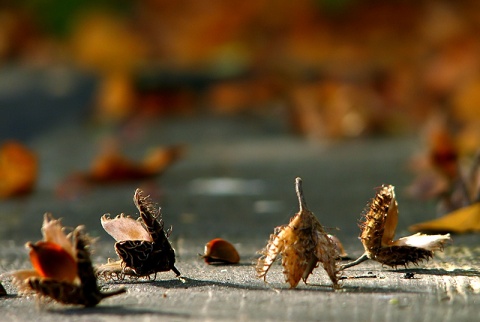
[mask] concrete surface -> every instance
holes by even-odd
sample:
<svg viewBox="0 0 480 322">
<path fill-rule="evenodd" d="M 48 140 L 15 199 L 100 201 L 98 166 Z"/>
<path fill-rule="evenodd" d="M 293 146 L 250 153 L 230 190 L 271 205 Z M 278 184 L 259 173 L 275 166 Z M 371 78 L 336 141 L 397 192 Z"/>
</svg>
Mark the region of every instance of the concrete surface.
<svg viewBox="0 0 480 322">
<path fill-rule="evenodd" d="M 135 213 L 132 198 L 136 186 L 144 187 L 161 206 L 166 225 L 173 225 L 172 242 L 177 252 L 178 269 L 183 273 L 184 281 L 177 279 L 172 272 L 158 274 L 154 281 L 100 282 L 105 289 L 126 286 L 128 293 L 102 301 L 97 307 L 88 309 L 51 304 L 40 304 L 32 297 L 21 297 L 6 277 L 1 279 L 9 295 L 0 299 L 1 321 L 111 321 L 122 319 L 129 321 L 431 321 L 478 321 L 480 316 L 480 242 L 477 235 L 454 236 L 454 242 L 432 261 L 405 269 L 393 270 L 371 261 L 345 271 L 342 290 L 333 291 L 323 268 L 317 268 L 309 279 L 310 285 L 299 284 L 298 289 L 289 289 L 283 278 L 281 265 L 274 265 L 267 277 L 269 285 L 256 278 L 253 264 L 275 226 L 285 224 L 297 210 L 294 182 L 296 176 L 302 176 L 307 204 L 323 224 L 341 239 L 352 258 L 362 254 L 357 223 L 368 200 L 374 196 L 374 188 L 386 182 L 396 186 L 400 215 L 397 236 L 407 235 L 407 225 L 435 217 L 435 203 L 411 200 L 403 192 L 412 178 L 406 167 L 408 159 L 421 146 L 416 138 L 381 138 L 332 143 L 307 141 L 290 135 L 282 119 L 242 116 L 233 118 L 204 116 L 199 118 L 177 118 L 120 129 L 99 128 L 84 122 L 57 123 L 31 137 L 26 143 L 40 154 L 41 170 L 38 185 L 31 196 L 0 202 L 0 274 L 29 266 L 25 242 L 39 240 L 43 212 L 50 211 L 56 217 L 62 217 L 66 226 L 86 225 L 87 233 L 99 239 L 94 246 L 93 262 L 99 265 L 114 256 L 113 241 L 100 227 L 100 217 L 105 213 Z M 188 145 L 188 154 L 162 176 L 148 181 L 79 189 L 69 197 L 59 197 L 56 191 L 66 176 L 74 170 L 84 170 L 107 137 L 120 133 L 126 154 L 138 159 L 151 146 L 183 142 Z M 214 237 L 223 237 L 235 244 L 242 258 L 241 264 L 232 266 L 207 266 L 198 256 L 206 242 Z M 414 273 L 414 278 L 406 280 L 405 273 Z"/>
</svg>

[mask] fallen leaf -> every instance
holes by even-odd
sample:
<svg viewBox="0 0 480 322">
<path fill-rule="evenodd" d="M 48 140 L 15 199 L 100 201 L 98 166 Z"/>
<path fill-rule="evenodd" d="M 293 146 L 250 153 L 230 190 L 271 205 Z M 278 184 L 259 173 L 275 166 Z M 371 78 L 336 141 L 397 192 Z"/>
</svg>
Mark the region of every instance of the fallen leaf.
<svg viewBox="0 0 480 322">
<path fill-rule="evenodd" d="M 257 276 L 266 280 L 266 276 L 271 266 L 276 259 L 278 255 L 282 255 L 282 264 L 284 268 L 284 275 L 291 288 L 296 287 L 301 278 L 306 283 L 307 279 L 320 262 L 326 271 L 332 282 L 334 288 L 338 288 L 339 277 L 336 260 L 339 256 L 335 245 L 313 213 L 308 210 L 303 194 L 301 178 L 296 178 L 295 182 L 296 190 L 300 208 L 298 213 L 291 219 L 289 224 L 277 227 L 271 236 L 267 245 L 261 252 L 262 256 L 259 259 L 256 266 Z"/>
<path fill-rule="evenodd" d="M 37 157 L 34 152 L 31 151 L 19 143 L 12 141 L 7 141 L 0 148 L 0 198 L 6 198 L 26 194 L 32 190 L 36 182 L 38 174 L 38 164 Z"/>
<path fill-rule="evenodd" d="M 166 147 L 159 147 L 152 150 L 146 155 L 144 159 L 138 162 L 130 159 L 123 155 L 114 148 L 106 150 L 95 159 L 92 163 L 91 169 L 86 172 L 77 172 L 70 175 L 57 186 L 56 193 L 60 198 L 64 198 L 73 199 L 87 190 L 91 185 L 102 184 L 111 184 L 148 179 L 162 174 L 171 165 L 184 155 L 185 149 L 184 145 L 173 145 Z"/>
<path fill-rule="evenodd" d="M 476 232 L 480 232 L 480 202 L 478 202 L 473 204 L 456 210 L 444 216 L 437 219 L 416 224 L 409 227 L 409 230 L 414 231 L 444 232 L 459 233 Z"/>
<path fill-rule="evenodd" d="M 398 220 L 398 205 L 396 200 L 393 186 L 389 185 L 385 185 L 378 189 L 375 197 L 370 203 L 365 211 L 365 220 L 361 224 L 361 233 L 360 238 L 365 250 L 364 254 L 354 261 L 341 266 L 342 269 L 354 266 L 366 260 L 371 259 L 386 265 L 393 267 L 400 265 L 406 266 L 411 263 L 415 264 L 419 262 L 433 257 L 434 251 L 442 250 L 445 243 L 450 240 L 450 235 L 431 235 L 417 234 L 394 240 L 395 232 Z"/>
<path fill-rule="evenodd" d="M 168 239 L 172 229 L 164 230 L 164 223 L 160 211 L 152 202 L 149 197 L 143 196 L 142 190 L 136 189 L 134 196 L 134 202 L 140 214 L 140 218 L 137 220 L 122 214 L 113 219 L 106 215 L 102 216 L 101 221 L 102 225 L 106 232 L 112 236 L 116 241 L 115 246 L 115 250 L 120 259 L 116 261 L 110 259 L 107 264 L 102 265 L 97 268 L 97 275 L 101 276 L 107 279 L 117 278 L 122 279 L 127 275 L 134 278 L 143 277 L 150 278 L 150 275 L 171 270 L 178 276 L 181 274 L 175 266 L 175 252 Z"/>
<path fill-rule="evenodd" d="M 97 305 L 102 299 L 126 292 L 123 288 L 108 292 L 100 292 L 91 262 L 89 249 L 90 239 L 83 231 L 83 227 L 77 227 L 72 233 L 65 235 L 59 220 L 53 219 L 49 214 L 45 214 L 42 229 L 44 239 L 34 244 L 30 242 L 26 244 L 30 251 L 30 258 L 34 270 L 23 270 L 12 272 L 13 282 L 19 289 L 21 293 L 35 292 L 40 298 L 49 298 L 60 303 L 67 304 L 82 305 L 88 307 Z"/>
<path fill-rule="evenodd" d="M 115 150 L 109 150 L 97 157 L 93 163 L 90 172 L 85 175 L 88 182 L 105 183 L 143 179 L 159 175 L 182 156 L 185 150 L 184 146 L 177 145 L 155 148 L 148 153 L 142 161 L 138 162 L 133 161 L 125 157 Z"/>
</svg>

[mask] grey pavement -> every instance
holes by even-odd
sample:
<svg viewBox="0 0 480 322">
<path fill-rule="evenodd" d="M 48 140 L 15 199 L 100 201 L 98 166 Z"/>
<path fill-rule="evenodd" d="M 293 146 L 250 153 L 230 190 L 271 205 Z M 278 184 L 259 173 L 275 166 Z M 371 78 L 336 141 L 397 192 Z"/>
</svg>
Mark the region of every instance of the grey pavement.
<svg viewBox="0 0 480 322">
<path fill-rule="evenodd" d="M 95 308 L 86 308 L 40 303 L 32 296 L 19 296 L 8 278 L 1 278 L 9 296 L 0 298 L 1 321 L 112 321 L 120 319 L 141 321 L 477 321 L 480 316 L 480 242 L 477 235 L 454 236 L 454 242 L 432 261 L 405 269 L 394 270 L 369 261 L 345 271 L 341 289 L 334 291 L 323 268 L 315 269 L 307 285 L 302 283 L 294 290 L 285 283 L 281 265 L 274 265 L 267 276 L 268 285 L 255 277 L 256 252 L 264 247 L 273 228 L 286 223 L 298 208 L 294 188 L 294 177 L 302 176 L 307 204 L 323 225 L 340 238 L 351 258 L 362 254 L 362 246 L 358 240 L 358 221 L 366 204 L 374 195 L 374 188 L 386 183 L 395 185 L 400 213 L 397 237 L 407 235 L 410 224 L 435 217 L 435 203 L 409 199 L 404 190 L 413 178 L 406 166 L 410 156 L 422 148 L 417 137 L 360 139 L 340 142 L 313 142 L 291 135 L 283 118 L 258 115 L 229 117 L 209 116 L 169 118 L 121 129 L 97 127 L 78 117 L 53 122 L 46 128 L 38 128 L 37 133 L 23 136 L 28 145 L 40 154 L 41 169 L 38 185 L 31 196 L 0 202 L 0 274 L 29 266 L 28 253 L 22 244 L 41 239 L 40 228 L 44 212 L 51 212 L 67 226 L 85 225 L 88 233 L 97 238 L 92 258 L 95 264 L 102 264 L 110 257 L 115 257 L 112 238 L 101 229 L 100 218 L 103 214 L 136 214 L 132 199 L 135 187 L 144 187 L 161 207 L 166 225 L 173 225 L 171 241 L 177 253 L 177 265 L 184 279 L 178 279 L 173 272 L 158 273 L 155 280 L 99 282 L 105 290 L 125 286 L 129 292 L 103 301 Z M 105 138 L 120 134 L 124 150 L 131 158 L 140 158 L 147 149 L 156 145 L 184 143 L 188 146 L 188 154 L 161 176 L 147 181 L 83 188 L 69 198 L 60 198 L 56 192 L 60 183 L 74 170 L 86 170 Z M 241 256 L 240 265 L 221 266 L 206 265 L 199 257 L 205 243 L 216 237 L 226 238 L 236 246 Z M 2 117 L 13 111 L 1 106 Z M 413 273 L 415 278 L 405 279 L 405 273 Z"/>
</svg>

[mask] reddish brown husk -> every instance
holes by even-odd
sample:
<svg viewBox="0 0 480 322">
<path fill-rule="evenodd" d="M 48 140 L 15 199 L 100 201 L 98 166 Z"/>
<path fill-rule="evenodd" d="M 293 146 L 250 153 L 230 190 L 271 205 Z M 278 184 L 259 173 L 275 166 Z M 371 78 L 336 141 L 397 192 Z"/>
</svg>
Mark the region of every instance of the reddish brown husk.
<svg viewBox="0 0 480 322">
<path fill-rule="evenodd" d="M 321 263 L 332 282 L 334 288 L 338 288 L 339 277 L 336 260 L 339 256 L 335 245 L 326 233 L 322 226 L 312 212 L 307 209 L 305 200 L 303 195 L 301 178 L 295 178 L 296 190 L 300 208 L 299 212 L 291 219 L 289 224 L 281 226 L 276 228 L 264 250 L 260 251 L 262 255 L 259 259 L 256 268 L 257 276 L 265 280 L 268 271 L 278 255 L 282 255 L 282 264 L 284 268 L 284 275 L 291 288 L 296 287 L 301 279 L 306 283 L 309 276 L 316 267 Z"/>
<path fill-rule="evenodd" d="M 240 261 L 240 257 L 237 251 L 233 245 L 229 242 L 223 239 L 219 238 L 215 238 L 207 243 L 205 246 L 205 251 L 203 256 L 202 256 L 207 264 L 236 264 Z"/>
<path fill-rule="evenodd" d="M 77 264 L 75 259 L 65 250 L 59 245 L 52 242 L 40 241 L 34 244 L 30 243 L 26 244 L 30 249 L 30 260 L 34 269 L 38 272 L 41 277 L 53 278 L 59 281 L 73 282 L 77 275 Z"/>
<path fill-rule="evenodd" d="M 99 290 L 90 258 L 89 248 L 90 240 L 83 231 L 83 227 L 78 227 L 69 235 L 65 235 L 59 221 L 46 214 L 42 228 L 44 240 L 33 244 L 27 242 L 27 246 L 31 248 L 31 257 L 34 270 L 24 270 L 12 272 L 13 282 L 19 289 L 20 293 L 28 293 L 33 292 L 41 298 L 53 300 L 63 304 L 82 305 L 87 307 L 96 306 L 102 299 L 125 292 L 124 288 L 105 293 Z"/>
</svg>

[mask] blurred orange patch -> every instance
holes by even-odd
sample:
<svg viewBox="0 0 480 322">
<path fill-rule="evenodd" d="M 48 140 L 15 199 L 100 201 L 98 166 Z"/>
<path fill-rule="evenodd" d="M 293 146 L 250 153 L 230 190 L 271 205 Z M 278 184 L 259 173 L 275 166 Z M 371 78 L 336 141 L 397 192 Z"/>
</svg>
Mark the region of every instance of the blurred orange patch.
<svg viewBox="0 0 480 322">
<path fill-rule="evenodd" d="M 98 156 L 93 162 L 90 172 L 85 175 L 86 179 L 91 182 L 106 183 L 143 179 L 155 176 L 161 174 L 169 166 L 179 159 L 184 153 L 186 147 L 179 145 L 174 145 L 167 147 L 158 147 L 149 152 L 142 160 L 138 162 L 129 159 L 116 150 L 109 150 Z"/>
<path fill-rule="evenodd" d="M 37 179 L 38 171 L 38 164 L 37 157 L 34 152 L 31 151 L 19 143 L 12 141 L 10 141 L 3 144 L 0 148 L 0 198 L 7 198 L 25 194 L 31 191 Z"/>
</svg>

